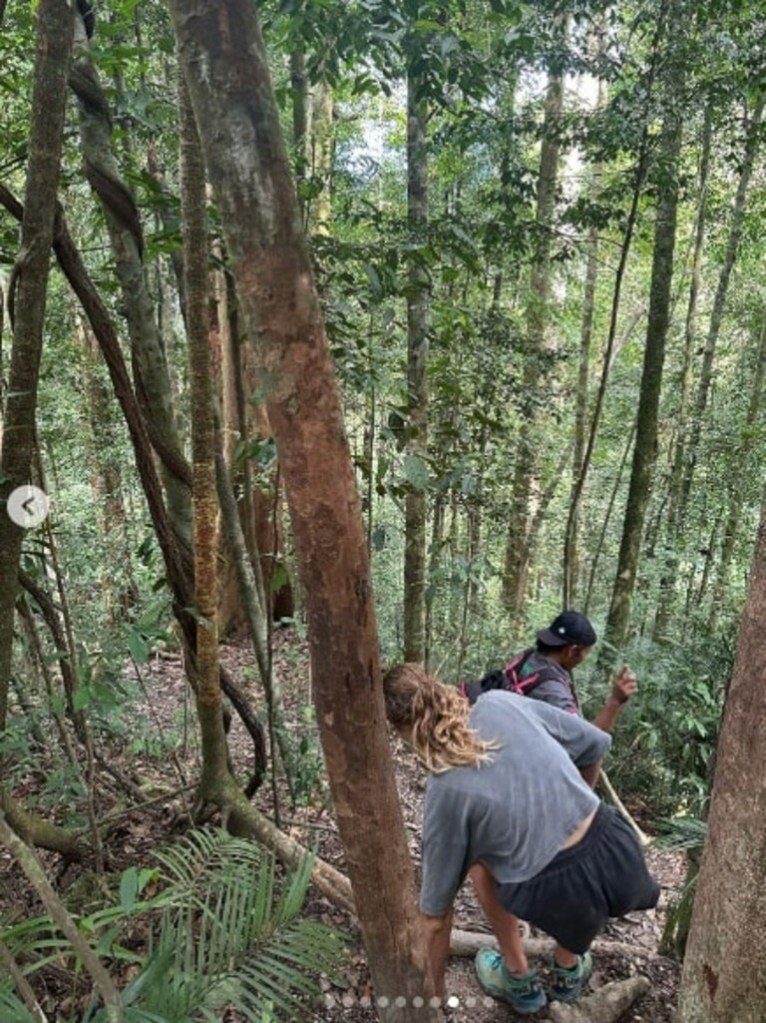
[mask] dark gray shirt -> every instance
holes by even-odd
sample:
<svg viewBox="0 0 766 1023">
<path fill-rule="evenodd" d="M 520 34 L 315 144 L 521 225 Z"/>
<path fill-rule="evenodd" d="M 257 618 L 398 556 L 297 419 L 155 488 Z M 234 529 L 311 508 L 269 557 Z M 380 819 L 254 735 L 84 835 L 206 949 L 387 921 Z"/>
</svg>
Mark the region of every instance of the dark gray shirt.
<svg viewBox="0 0 766 1023">
<path fill-rule="evenodd" d="M 486 763 L 473 767 L 458 767 L 428 777 L 423 821 L 421 911 L 428 915 L 443 915 L 451 906 L 470 866 L 480 860 L 498 882 L 521 882 L 532 878 L 553 859 L 571 834 L 597 807 L 598 799 L 577 770 L 599 761 L 611 746 L 611 736 L 568 712 L 504 691 L 486 692 L 471 709 L 470 725 L 483 740 L 497 739 L 500 746 Z"/>
</svg>

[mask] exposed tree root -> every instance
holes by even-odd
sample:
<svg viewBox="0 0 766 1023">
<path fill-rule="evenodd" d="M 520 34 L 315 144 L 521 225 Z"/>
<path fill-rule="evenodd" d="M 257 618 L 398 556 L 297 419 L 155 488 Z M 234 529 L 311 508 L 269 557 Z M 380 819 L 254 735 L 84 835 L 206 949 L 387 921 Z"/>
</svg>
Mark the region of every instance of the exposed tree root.
<svg viewBox="0 0 766 1023">
<path fill-rule="evenodd" d="M 547 1011 L 550 1023 L 614 1023 L 642 995 L 650 988 L 650 981 L 642 976 L 634 976 L 626 980 L 615 982 L 606 985 L 593 994 L 582 999 L 570 1006 L 556 1001 L 550 1004 Z"/>
<path fill-rule="evenodd" d="M 305 847 L 279 830 L 271 821 L 237 794 L 236 805 L 231 805 L 227 819 L 230 829 L 238 834 L 254 838 L 275 852 L 279 859 L 289 867 L 296 867 L 309 852 Z M 321 893 L 333 902 L 355 915 L 355 906 L 350 882 L 344 874 L 317 856 L 312 874 L 312 881 Z M 497 948 L 497 943 L 494 934 L 452 929 L 450 953 L 456 956 L 472 956 L 481 948 Z M 593 950 L 621 954 L 631 958 L 650 957 L 654 952 L 635 947 L 627 943 L 602 940 L 593 943 Z M 554 944 L 551 939 L 524 937 L 524 949 L 532 957 L 550 954 Z"/>
<path fill-rule="evenodd" d="M 68 859 L 77 861 L 81 860 L 85 852 L 79 836 L 43 819 L 28 813 L 3 785 L 0 785 L 0 809 L 15 832 L 28 843 L 34 846 L 61 853 Z"/>
</svg>

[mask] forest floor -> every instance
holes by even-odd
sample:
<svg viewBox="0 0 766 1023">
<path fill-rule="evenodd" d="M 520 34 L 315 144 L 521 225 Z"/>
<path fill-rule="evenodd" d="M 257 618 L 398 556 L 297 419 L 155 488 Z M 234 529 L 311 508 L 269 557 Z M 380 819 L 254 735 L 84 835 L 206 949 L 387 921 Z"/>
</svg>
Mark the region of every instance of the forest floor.
<svg viewBox="0 0 766 1023">
<path fill-rule="evenodd" d="M 197 763 L 197 741 L 180 658 L 155 656 L 140 670 L 153 705 L 131 707 L 125 734 L 109 754 L 114 765 L 142 780 L 149 800 L 154 793 L 171 792 L 194 782 Z M 316 744 L 310 695 L 307 647 L 291 633 L 279 633 L 274 666 L 282 683 L 287 721 L 296 749 L 308 738 L 298 782 L 303 798 L 293 810 L 283 782 L 279 784 L 283 830 L 305 845 L 315 847 L 321 857 L 345 873 L 345 860 L 329 806 L 330 801 Z M 658 909 L 611 922 L 603 938 L 636 947 L 636 958 L 619 953 L 599 952 L 589 989 L 640 972 L 649 978 L 652 989 L 621 1018 L 619 1023 L 672 1023 L 679 975 L 679 963 L 656 954 L 666 911 L 684 881 L 684 855 L 650 848 L 647 859 L 663 890 Z M 369 975 L 354 918 L 311 889 L 304 912 L 350 935 L 349 955 L 337 983 L 321 978 L 322 1001 L 313 1018 L 316 1023 L 362 1023 L 379 1018 L 370 1003 L 372 992 Z M 116 876 L 127 867 L 151 865 L 153 848 L 170 839 L 183 804 L 180 796 L 125 813 L 110 830 L 104 850 L 107 870 Z M 452 957 L 448 968 L 447 993 L 453 1003 L 448 1017 L 458 1023 L 511 1023 L 522 1019 L 505 1004 L 485 998 L 474 977 L 472 959 Z M 418 871 L 420 863 L 420 822 L 426 775 L 411 752 L 398 741 L 395 750 L 396 773 L 411 853 Z M 39 912 L 35 897 L 7 856 L 0 852 L 0 913 L 31 915 Z M 467 883 L 457 899 L 455 927 L 487 932 L 488 926 Z M 222 649 L 222 657 L 242 684 L 254 694 L 250 649 L 230 643 Z M 243 778 L 252 766 L 252 744 L 236 717 L 229 737 L 235 769 Z M 65 894 L 83 881 L 82 867 L 72 866 L 56 875 L 57 888 Z M 271 787 L 266 781 L 253 799 L 257 806 L 273 818 Z M 100 814 L 119 812 L 122 798 L 104 790 Z M 144 741 L 150 732 L 164 736 L 162 748 Z M 41 779 L 29 778 L 27 789 L 34 792 Z M 42 854 L 53 870 L 58 857 Z M 546 963 L 538 963 L 545 979 Z"/>
</svg>

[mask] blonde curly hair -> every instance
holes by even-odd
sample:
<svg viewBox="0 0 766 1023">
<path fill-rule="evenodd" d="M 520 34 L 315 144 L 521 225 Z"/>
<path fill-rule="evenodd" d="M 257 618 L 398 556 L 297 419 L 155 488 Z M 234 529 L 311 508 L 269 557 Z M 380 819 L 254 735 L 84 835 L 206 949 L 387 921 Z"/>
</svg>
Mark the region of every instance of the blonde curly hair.
<svg viewBox="0 0 766 1023">
<path fill-rule="evenodd" d="M 469 703 L 456 689 L 438 683 L 419 663 L 405 663 L 391 668 L 384 677 L 383 683 L 387 717 L 396 728 L 411 730 L 411 743 L 424 765 L 434 773 L 442 773 L 456 766 L 477 766 L 489 760 L 491 751 L 499 748 L 498 743 L 481 740 L 468 723 Z"/>
</svg>

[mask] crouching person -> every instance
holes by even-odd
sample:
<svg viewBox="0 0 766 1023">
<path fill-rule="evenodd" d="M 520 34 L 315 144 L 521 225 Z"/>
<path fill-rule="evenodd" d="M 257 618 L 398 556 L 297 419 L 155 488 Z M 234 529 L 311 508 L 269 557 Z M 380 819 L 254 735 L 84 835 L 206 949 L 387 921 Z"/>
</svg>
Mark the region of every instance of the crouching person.
<svg viewBox="0 0 766 1023">
<path fill-rule="evenodd" d="M 470 871 L 502 951 L 482 950 L 476 956 L 477 979 L 485 992 L 510 1004 L 519 1013 L 535 1013 L 548 1001 L 535 969 L 529 969 L 515 917 L 525 920 L 555 938 L 552 999 L 570 1002 L 579 997 L 591 971 L 590 944 L 609 918 L 656 906 L 659 891 L 631 829 L 614 810 L 602 805 L 582 776 L 595 783 L 601 760 L 611 745 L 611 736 L 581 719 L 549 705 L 505 692 L 488 692 L 471 708 L 456 689 L 439 684 L 416 663 L 393 667 L 383 680 L 387 715 L 394 728 L 412 746 L 429 772 L 423 815 L 421 911 L 425 918 L 430 974 L 436 994 L 442 998 L 455 895 Z"/>
</svg>

